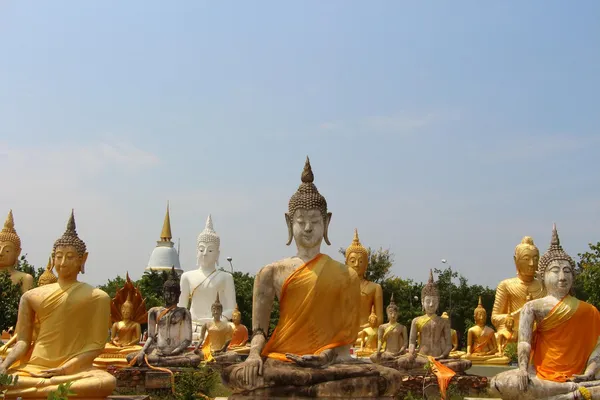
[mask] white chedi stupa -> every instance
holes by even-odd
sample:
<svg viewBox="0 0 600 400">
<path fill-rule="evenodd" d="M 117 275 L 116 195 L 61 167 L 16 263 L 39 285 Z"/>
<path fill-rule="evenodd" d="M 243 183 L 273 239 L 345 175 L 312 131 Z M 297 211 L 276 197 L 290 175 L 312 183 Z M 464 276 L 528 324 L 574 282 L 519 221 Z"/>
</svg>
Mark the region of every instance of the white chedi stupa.
<svg viewBox="0 0 600 400">
<path fill-rule="evenodd" d="M 178 274 L 180 274 L 184 271 L 181 269 L 178 251 L 174 247 L 174 243 L 170 240 L 172 239 L 169 210 L 169 206 L 167 203 L 167 209 L 166 213 L 160 238 L 150 256 L 146 270 L 163 271 L 170 271 L 173 266 Z"/>
</svg>

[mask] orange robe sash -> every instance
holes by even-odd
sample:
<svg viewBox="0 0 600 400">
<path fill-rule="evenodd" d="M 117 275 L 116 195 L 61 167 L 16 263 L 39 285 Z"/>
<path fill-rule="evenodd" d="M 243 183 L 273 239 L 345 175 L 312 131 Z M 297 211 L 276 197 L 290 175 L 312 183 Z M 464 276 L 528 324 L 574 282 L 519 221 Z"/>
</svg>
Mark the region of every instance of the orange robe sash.
<svg viewBox="0 0 600 400">
<path fill-rule="evenodd" d="M 326 255 L 320 254 L 297 269 L 285 280 L 280 297 L 280 315 L 278 323 L 269 340 L 263 349 L 262 356 L 289 362 L 285 354 L 308 355 L 318 354 L 327 349 L 348 345 L 355 342 L 359 328 L 360 283 L 357 274 L 348 267 L 332 259 Z"/>
<path fill-rule="evenodd" d="M 480 335 L 478 339 L 479 339 L 478 343 L 474 345 L 472 352 L 473 353 L 475 354 L 480 352 L 485 349 L 485 347 L 491 340 L 494 334 L 493 330 L 487 326 L 485 326 Z"/>
<path fill-rule="evenodd" d="M 537 376 L 541 379 L 559 382 L 565 382 L 575 374 L 580 374 L 584 372 L 589 358 L 597 343 L 600 332 L 600 314 L 596 308 L 571 296 L 567 296 L 557 304 L 537 327 L 534 333 L 533 352 L 532 360 L 535 367 Z"/>
</svg>

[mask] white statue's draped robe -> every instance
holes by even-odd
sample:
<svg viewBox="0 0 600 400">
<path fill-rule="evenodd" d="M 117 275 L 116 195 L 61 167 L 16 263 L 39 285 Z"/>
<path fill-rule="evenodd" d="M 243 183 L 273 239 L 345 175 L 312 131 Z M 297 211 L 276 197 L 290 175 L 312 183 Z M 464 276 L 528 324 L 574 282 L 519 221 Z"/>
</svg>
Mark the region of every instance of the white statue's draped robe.
<svg viewBox="0 0 600 400">
<path fill-rule="evenodd" d="M 218 292 L 220 302 L 223 307 L 223 311 L 222 316 L 230 322 L 236 303 L 236 297 L 233 277 L 230 273 L 216 269 L 208 270 L 201 268 L 192 271 L 188 271 L 183 273 L 180 281 L 181 293 L 178 306 L 183 307 L 189 307 L 192 318 L 193 341 L 201 340 L 200 335 L 201 327 L 205 324 L 213 320 L 211 309 L 212 304 L 214 303 Z"/>
</svg>

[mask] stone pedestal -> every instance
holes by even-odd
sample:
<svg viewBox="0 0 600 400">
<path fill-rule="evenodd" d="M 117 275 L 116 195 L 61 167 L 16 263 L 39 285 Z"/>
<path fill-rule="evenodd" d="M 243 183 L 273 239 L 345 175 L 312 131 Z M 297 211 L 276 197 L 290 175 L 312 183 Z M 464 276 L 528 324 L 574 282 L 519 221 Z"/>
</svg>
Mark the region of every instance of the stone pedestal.
<svg viewBox="0 0 600 400">
<path fill-rule="evenodd" d="M 171 381 L 170 374 L 166 372 L 157 371 L 147 368 L 113 368 L 109 367 L 107 371 L 117 378 L 117 383 L 116 392 L 126 392 L 142 393 L 146 393 L 146 392 L 171 390 Z M 176 369 L 171 370 L 175 373 L 179 371 Z M 143 400 L 141 399 L 134 399 L 137 400 Z"/>
</svg>

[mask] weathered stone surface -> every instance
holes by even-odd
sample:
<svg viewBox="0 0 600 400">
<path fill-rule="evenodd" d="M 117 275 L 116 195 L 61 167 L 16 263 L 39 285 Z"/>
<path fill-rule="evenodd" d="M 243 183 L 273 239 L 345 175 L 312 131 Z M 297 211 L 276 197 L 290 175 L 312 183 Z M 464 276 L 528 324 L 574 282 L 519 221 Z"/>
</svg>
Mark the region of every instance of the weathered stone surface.
<svg viewBox="0 0 600 400">
<path fill-rule="evenodd" d="M 145 376 L 145 387 L 148 389 L 158 389 L 171 388 L 171 375 L 166 372 L 147 372 Z"/>
<path fill-rule="evenodd" d="M 240 379 L 236 376 L 232 383 L 230 379 L 233 374 L 241 374 L 242 365 L 236 365 L 225 368 L 222 372 L 224 383 L 233 389 L 234 393 L 245 396 L 260 397 L 283 397 L 290 396 L 315 398 L 326 397 L 351 398 L 366 397 L 383 397 L 392 396 L 400 390 L 401 380 L 401 374 L 395 370 L 374 364 L 337 364 L 324 368 L 305 368 L 271 359 L 267 359 L 264 363 L 264 371 L 263 376 L 259 376 L 259 381 L 256 387 L 247 387 L 239 386 Z"/>
<path fill-rule="evenodd" d="M 148 395 L 113 395 L 106 398 L 109 400 L 150 400 L 150 396 Z"/>
</svg>

